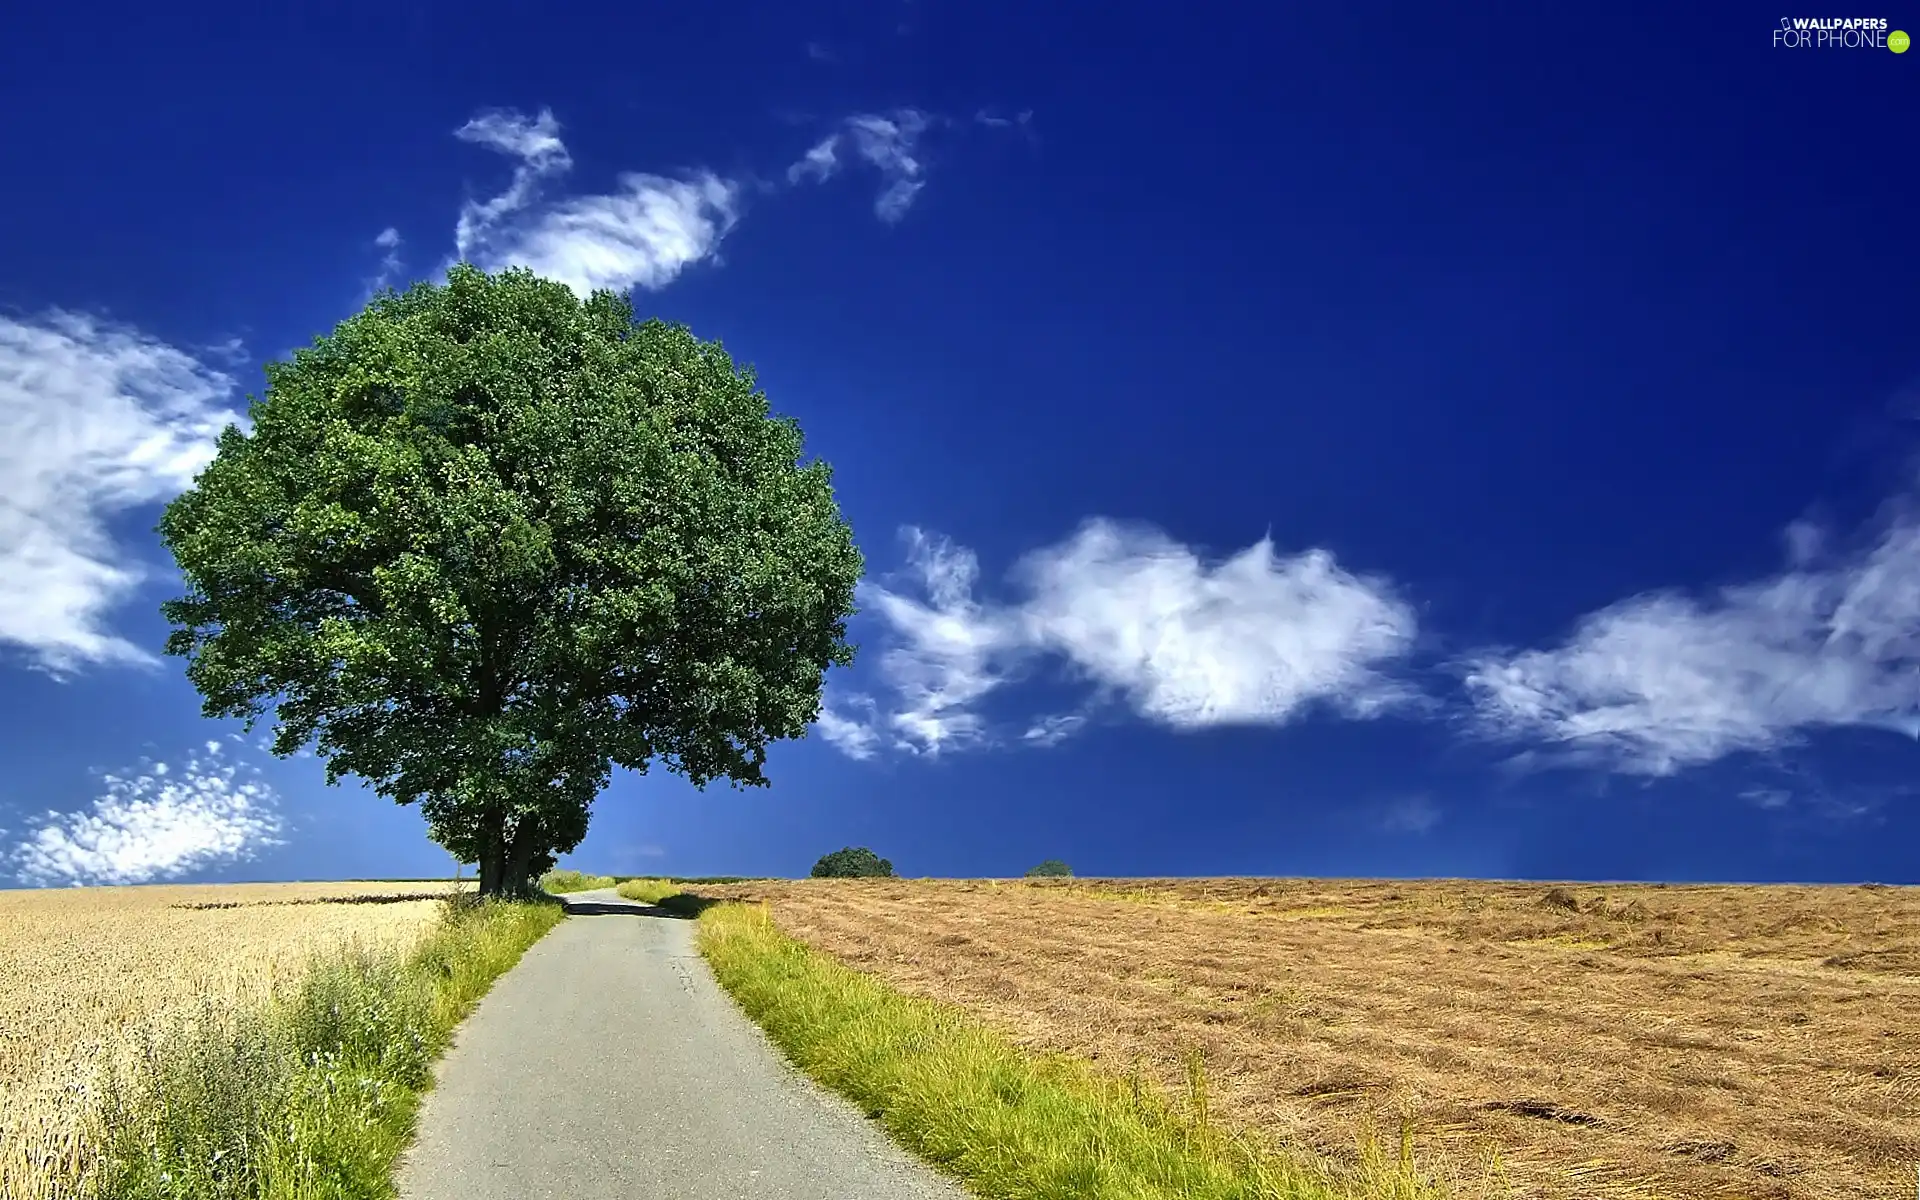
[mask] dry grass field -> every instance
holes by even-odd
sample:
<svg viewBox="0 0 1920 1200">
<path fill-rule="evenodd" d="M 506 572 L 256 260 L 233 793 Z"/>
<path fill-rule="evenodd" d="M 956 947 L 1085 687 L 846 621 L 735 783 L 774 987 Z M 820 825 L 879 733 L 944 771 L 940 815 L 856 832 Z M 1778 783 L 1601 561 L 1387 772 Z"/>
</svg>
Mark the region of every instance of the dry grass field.
<svg viewBox="0 0 1920 1200">
<path fill-rule="evenodd" d="M 1185 1054 L 1202 1052 L 1215 1116 L 1338 1157 L 1349 1155 L 1364 1119 L 1392 1137 L 1409 1121 L 1420 1162 L 1456 1182 L 1461 1196 L 1486 1192 L 1484 1162 L 1497 1149 L 1511 1195 L 1549 1198 L 1732 1197 L 1826 1200 L 1913 1196 L 1920 1159 L 1920 888 L 1512 884 L 1454 881 L 1221 880 L 1217 881 L 807 881 L 699 887 L 701 895 L 766 901 L 784 931 L 909 993 L 962 1004 L 1031 1048 L 1088 1055 L 1121 1075 L 1137 1069 L 1177 1094 L 1185 1088 Z"/>
<path fill-rule="evenodd" d="M 300 967 L 312 952 L 345 945 L 409 948 L 443 909 L 435 898 L 452 885 L 425 883 L 317 883 L 130 887 L 0 891 L 0 1195 L 10 1200 L 32 1200 L 72 1171 L 93 1106 L 99 1067 L 137 1044 L 149 1022 L 210 1000 L 223 1006 L 261 998 Z"/>
</svg>

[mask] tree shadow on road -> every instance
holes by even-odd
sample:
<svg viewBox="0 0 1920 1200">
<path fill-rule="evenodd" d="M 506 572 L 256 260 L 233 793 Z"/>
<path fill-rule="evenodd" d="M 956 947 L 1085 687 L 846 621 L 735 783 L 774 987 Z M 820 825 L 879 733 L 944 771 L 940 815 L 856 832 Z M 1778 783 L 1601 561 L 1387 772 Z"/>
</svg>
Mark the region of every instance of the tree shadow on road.
<svg viewBox="0 0 1920 1200">
<path fill-rule="evenodd" d="M 677 893 L 650 905 L 635 901 L 610 901 L 583 899 L 561 896 L 560 900 L 568 915 L 620 915 L 685 920 L 697 918 L 699 914 L 719 901 L 689 893 Z"/>
</svg>

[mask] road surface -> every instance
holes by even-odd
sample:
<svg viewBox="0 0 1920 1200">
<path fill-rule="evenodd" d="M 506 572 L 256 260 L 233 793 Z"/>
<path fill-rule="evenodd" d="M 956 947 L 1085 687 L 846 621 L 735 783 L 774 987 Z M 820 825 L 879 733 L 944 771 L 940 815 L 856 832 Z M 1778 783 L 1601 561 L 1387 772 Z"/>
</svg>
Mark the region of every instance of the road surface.
<svg viewBox="0 0 1920 1200">
<path fill-rule="evenodd" d="M 796 1073 L 721 991 L 693 946 L 693 923 L 600 890 L 565 897 L 570 915 L 502 977 L 459 1030 L 421 1112 L 418 1136 L 398 1174 L 402 1200 L 962 1200 L 967 1194 L 907 1155 L 848 1103 Z"/>
</svg>

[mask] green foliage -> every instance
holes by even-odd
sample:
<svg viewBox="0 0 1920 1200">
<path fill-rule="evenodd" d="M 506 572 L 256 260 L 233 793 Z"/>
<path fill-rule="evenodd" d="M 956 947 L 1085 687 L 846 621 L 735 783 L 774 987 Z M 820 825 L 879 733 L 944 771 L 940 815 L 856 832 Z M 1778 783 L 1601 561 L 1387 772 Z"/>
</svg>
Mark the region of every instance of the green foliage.
<svg viewBox="0 0 1920 1200">
<path fill-rule="evenodd" d="M 654 906 L 676 916 L 695 916 L 716 902 L 681 890 L 677 881 L 665 879 L 633 879 L 620 884 L 617 889 L 619 896 Z"/>
<path fill-rule="evenodd" d="M 713 876 L 693 877 L 621 876 L 617 874 L 614 879 L 619 882 L 644 879 L 661 879 L 680 884 L 727 884 L 760 881 L 771 877 Z"/>
<path fill-rule="evenodd" d="M 419 1095 L 430 1083 L 431 1065 L 456 1026 L 498 976 L 561 918 L 555 904 L 474 903 L 469 894 L 450 906 L 446 920 L 409 956 L 352 949 L 317 958 L 291 994 L 259 1007 L 233 1011 L 209 1007 L 152 1036 L 131 1066 L 111 1076 L 103 1098 L 100 1151 L 89 1185 L 91 1194 L 112 1200 L 295 1200 L 391 1197 L 393 1164 L 411 1132 Z"/>
<path fill-rule="evenodd" d="M 1072 877 L 1072 871 L 1070 867 L 1062 861 L 1057 859 L 1048 859 L 1029 869 L 1024 875 L 1029 878 L 1054 877 Z"/>
<path fill-rule="evenodd" d="M 558 895 L 581 891 L 613 888 L 617 881 L 611 876 L 585 874 L 577 870 L 548 870 L 538 881 L 541 890 L 552 895 Z"/>
<path fill-rule="evenodd" d="M 460 861 L 480 863 L 482 892 L 521 889 L 585 836 L 589 806 L 616 765 L 642 771 L 656 761 L 693 782 L 761 786 L 768 745 L 803 735 L 816 716 L 825 669 L 852 661 L 844 629 L 863 564 L 835 502 L 826 464 L 802 461 L 802 436 L 719 346 L 659 320 L 636 323 L 629 299 L 603 291 L 582 303 L 566 286 L 518 270 L 492 275 L 459 265 L 445 283 L 386 294 L 287 361 L 268 365 L 268 390 L 250 404 L 251 432 L 229 426 L 196 485 L 169 505 L 158 528 L 186 580 L 186 596 L 164 603 L 169 653 L 183 657 L 209 717 L 277 718 L 272 751 L 286 757 L 312 742 L 332 783 L 353 774 L 400 803 L 420 802 L 432 835 Z"/>
<path fill-rule="evenodd" d="M 816 862 L 811 871 L 812 878 L 894 877 L 894 870 L 890 861 L 879 857 L 867 847 L 848 847 L 825 855 Z"/>
<path fill-rule="evenodd" d="M 667 897 L 676 894 L 681 889 L 671 880 L 653 878 L 631 879 L 621 883 L 617 886 L 617 894 L 624 898 L 647 904 L 656 904 Z"/>
</svg>

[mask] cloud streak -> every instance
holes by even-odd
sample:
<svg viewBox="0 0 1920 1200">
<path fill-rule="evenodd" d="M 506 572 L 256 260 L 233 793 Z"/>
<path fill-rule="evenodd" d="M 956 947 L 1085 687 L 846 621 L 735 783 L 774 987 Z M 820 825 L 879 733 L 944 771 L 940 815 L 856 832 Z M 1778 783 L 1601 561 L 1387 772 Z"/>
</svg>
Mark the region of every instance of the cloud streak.
<svg viewBox="0 0 1920 1200">
<path fill-rule="evenodd" d="M 1552 761 L 1582 763 L 1643 776 L 1666 776 L 1736 754 L 1772 752 L 1792 745 L 1814 730 L 1853 727 L 1920 735 L 1920 521 L 1911 505 L 1903 505 L 1886 521 L 1872 546 L 1821 565 L 1822 539 L 1803 524 L 1788 529 L 1788 569 L 1697 598 L 1673 590 L 1634 596 L 1585 617 L 1562 644 L 1550 649 L 1482 652 L 1461 669 L 1478 731 L 1497 740 L 1547 743 Z"/>
<path fill-rule="evenodd" d="M 824 182 L 839 174 L 850 159 L 867 164 L 881 175 L 881 189 L 874 201 L 875 215 L 888 224 L 898 223 L 906 214 L 925 185 L 925 165 L 919 149 L 923 135 L 937 123 L 937 119 L 915 108 L 901 108 L 885 114 L 865 113 L 849 117 L 787 170 L 789 183 Z"/>
<path fill-rule="evenodd" d="M 378 275 L 366 283 L 367 298 L 393 285 L 403 267 L 399 252 L 403 240 L 397 228 L 389 227 L 376 236 L 372 244 L 382 252 Z"/>
<path fill-rule="evenodd" d="M 747 183 L 700 167 L 673 174 L 622 173 L 611 192 L 549 198 L 547 193 L 574 168 L 559 122 L 548 108 L 531 115 L 512 109 L 489 109 L 478 114 L 453 132 L 456 138 L 514 161 L 508 187 L 487 199 L 470 199 L 462 206 L 455 228 L 456 258 L 492 271 L 519 266 L 565 283 L 583 296 L 596 289 L 662 289 L 693 265 L 712 258 L 743 216 Z M 954 122 L 905 106 L 886 112 L 857 113 L 842 119 L 785 171 L 787 185 L 827 182 L 852 166 L 873 170 L 881 183 L 872 206 L 877 218 L 891 225 L 905 218 L 926 185 L 927 162 L 922 143 L 929 131 Z M 978 115 L 975 125 L 1028 129 L 1029 112 L 1014 119 Z"/>
<path fill-rule="evenodd" d="M 1398 835 L 1424 835 L 1437 827 L 1443 817 L 1440 809 L 1426 795 L 1410 795 L 1393 800 L 1382 807 L 1376 825 L 1381 832 Z"/>
<path fill-rule="evenodd" d="M 544 109 L 531 117 L 513 110 L 489 110 L 455 131 L 455 137 L 517 160 L 508 189 L 493 198 L 464 204 L 455 230 L 458 257 L 491 272 L 518 265 L 564 283 L 584 297 L 597 289 L 658 289 L 674 281 L 685 269 L 713 255 L 740 217 L 740 184 L 701 169 L 678 178 L 646 173 L 620 174 L 615 191 L 542 201 L 543 186 L 567 173 L 573 164 L 552 113 Z"/>
<path fill-rule="evenodd" d="M 26 650 L 36 666 L 63 677 L 88 664 L 152 664 L 153 654 L 105 628 L 105 615 L 147 579 L 147 569 L 108 535 L 107 521 L 117 514 L 173 497 L 211 460 L 219 431 L 243 417 L 228 405 L 235 381 L 191 355 L 145 334 L 84 315 L 55 311 L 35 319 L 0 318 L 0 541 L 0 640 Z"/>
<path fill-rule="evenodd" d="M 1385 581 L 1347 573 L 1325 550 L 1282 556 L 1267 538 L 1215 563 L 1151 527 L 1093 519 L 1064 541 L 1028 554 L 1011 573 L 1022 599 L 1002 606 L 975 599 L 979 563 L 972 552 L 915 529 L 907 529 L 909 590 L 864 584 L 861 602 L 883 622 L 889 642 L 878 667 L 886 699 L 859 693 L 826 708 L 821 734 L 852 757 L 867 758 L 888 750 L 930 755 L 1004 740 L 981 709 L 989 694 L 1051 662 L 1091 689 L 1090 705 L 1119 704 L 1145 720 L 1179 731 L 1227 725 L 1284 725 L 1317 704 L 1362 719 L 1411 701 L 1413 692 L 1384 669 L 1411 649 L 1416 618 Z M 1086 725 L 1084 712 L 1027 720 L 1019 740 L 1038 747 L 1056 744 Z"/>
<path fill-rule="evenodd" d="M 70 813 L 48 812 L 8 856 L 17 878 L 29 886 L 134 884 L 174 878 L 220 864 L 243 861 L 277 842 L 281 826 L 276 795 L 252 768 L 224 759 L 220 743 L 210 741 L 177 772 L 166 763 L 146 763 L 139 774 L 104 776 L 105 791 L 84 809 Z"/>
</svg>

